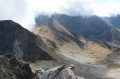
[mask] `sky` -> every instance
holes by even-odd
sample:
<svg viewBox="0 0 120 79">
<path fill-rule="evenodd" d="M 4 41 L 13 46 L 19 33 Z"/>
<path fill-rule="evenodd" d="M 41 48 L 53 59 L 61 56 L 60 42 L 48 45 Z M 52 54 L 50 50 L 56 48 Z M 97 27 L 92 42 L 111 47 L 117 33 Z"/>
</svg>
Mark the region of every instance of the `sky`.
<svg viewBox="0 0 120 79">
<path fill-rule="evenodd" d="M 54 13 L 62 13 L 67 14 L 73 16 L 80 16 L 78 15 L 84 16 L 88 16 L 95 15 L 104 17 L 105 16 L 109 16 L 113 15 L 120 14 L 120 0 L 0 0 L 0 20 L 12 20 L 20 24 L 24 27 L 28 29 L 29 29 L 33 28 L 35 24 L 35 20 L 34 19 L 37 15 L 42 14 L 46 14 L 50 15 Z"/>
</svg>

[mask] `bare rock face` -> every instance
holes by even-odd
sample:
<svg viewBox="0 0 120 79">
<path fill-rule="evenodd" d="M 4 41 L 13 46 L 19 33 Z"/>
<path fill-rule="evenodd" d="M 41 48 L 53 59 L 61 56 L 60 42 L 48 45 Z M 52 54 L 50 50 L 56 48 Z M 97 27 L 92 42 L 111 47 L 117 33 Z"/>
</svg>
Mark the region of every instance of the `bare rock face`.
<svg viewBox="0 0 120 79">
<path fill-rule="evenodd" d="M 33 79 L 33 77 L 34 77 L 28 64 L 21 62 L 20 62 L 17 60 L 16 59 L 13 55 L 3 55 L 5 56 L 1 55 L 0 58 L 0 79 Z"/>
<path fill-rule="evenodd" d="M 60 65 L 62 66 L 55 67 L 46 71 L 40 70 L 37 71 L 37 75 L 36 75 L 35 79 L 85 79 L 83 77 L 75 76 L 74 72 L 69 68 L 65 65 Z"/>
<path fill-rule="evenodd" d="M 40 70 L 37 70 L 36 74 L 33 74 L 30 67 L 28 66 L 30 65 L 22 61 L 18 61 L 13 54 L 8 54 L 10 55 L 1 55 L 0 58 L 0 79 L 84 79 L 84 78 L 77 76 L 75 76 L 74 72 L 68 67 L 65 65 L 63 65 L 52 68 L 48 70 L 43 70 L 41 67 Z"/>
<path fill-rule="evenodd" d="M 36 42 L 36 37 L 33 33 L 29 32 L 29 31 L 18 24 L 14 22 L 9 20 L 4 20 L 6 21 L 0 21 L 0 55 L 11 54 L 9 53 L 14 53 L 17 58 L 17 59 L 21 60 L 22 59 L 30 61 L 33 61 L 37 59 L 43 59 L 47 60 L 52 59 L 48 54 L 38 47 L 37 43 Z"/>
</svg>

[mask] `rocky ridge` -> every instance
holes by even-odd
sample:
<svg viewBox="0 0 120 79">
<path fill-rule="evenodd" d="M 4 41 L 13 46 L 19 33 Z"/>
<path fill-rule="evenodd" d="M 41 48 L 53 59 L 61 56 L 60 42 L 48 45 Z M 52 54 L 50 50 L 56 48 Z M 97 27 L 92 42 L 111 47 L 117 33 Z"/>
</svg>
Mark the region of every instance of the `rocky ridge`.
<svg viewBox="0 0 120 79">
<path fill-rule="evenodd" d="M 0 79 L 84 79 L 84 78 L 77 76 L 75 76 L 73 71 L 68 67 L 66 65 L 62 65 L 51 69 L 45 70 L 41 69 L 43 68 L 38 68 L 40 69 L 35 71 L 37 72 L 33 73 L 31 70 L 31 68 L 30 68 L 28 63 L 22 61 L 18 61 L 15 57 L 14 55 L 10 54 L 8 55 L 1 55 L 0 58 Z"/>
<path fill-rule="evenodd" d="M 0 55 L 8 54 L 13 53 L 14 53 L 18 60 L 19 58 L 19 60 L 23 59 L 27 61 L 32 61 L 32 62 L 36 60 L 37 59 L 43 59 L 48 60 L 53 59 L 46 53 L 40 48 L 38 46 L 36 40 L 37 37 L 31 32 L 24 28 L 20 25 L 10 20 L 3 20 L 5 21 L 0 21 Z"/>
</svg>

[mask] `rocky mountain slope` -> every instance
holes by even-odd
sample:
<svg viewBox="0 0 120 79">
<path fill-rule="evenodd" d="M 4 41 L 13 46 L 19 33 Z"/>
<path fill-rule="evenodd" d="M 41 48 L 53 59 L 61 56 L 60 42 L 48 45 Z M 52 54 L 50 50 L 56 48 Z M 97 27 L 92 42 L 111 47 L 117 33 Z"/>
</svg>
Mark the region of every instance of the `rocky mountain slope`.
<svg viewBox="0 0 120 79">
<path fill-rule="evenodd" d="M 109 48 L 119 48 L 119 43 L 120 45 L 119 38 L 120 38 L 119 35 L 120 32 L 118 28 L 115 27 L 117 26 L 115 26 L 117 22 L 118 23 L 119 23 L 119 19 L 116 18 L 120 18 L 116 16 L 117 17 L 113 17 L 105 19 L 104 19 L 100 17 L 96 16 L 85 17 L 81 16 L 70 16 L 63 14 L 54 14 L 56 15 L 52 15 L 51 17 L 44 18 L 46 19 L 51 18 L 55 20 L 56 20 L 68 30 L 75 36 L 79 37 L 80 36 L 84 37 L 84 38 L 98 43 L 106 46 Z M 36 23 L 38 24 L 41 22 L 39 22 L 41 15 L 37 17 L 36 18 Z M 114 22 L 112 21 L 115 21 L 116 22 L 115 24 Z M 116 20 L 117 21 L 113 20 L 116 19 Z M 117 25 L 118 26 L 119 24 L 117 24 Z"/>
<path fill-rule="evenodd" d="M 42 69 L 44 68 L 39 67 L 39 70 L 35 70 L 37 71 L 34 73 L 30 70 L 32 69 L 30 68 L 28 63 L 22 61 L 18 61 L 15 57 L 14 55 L 10 54 L 6 55 L 1 55 L 0 58 L 0 79 L 69 79 L 67 78 L 72 79 L 84 79 L 83 77 L 75 76 L 75 75 L 71 69 L 65 65 L 57 66 L 57 67 L 46 70 Z"/>
<path fill-rule="evenodd" d="M 52 59 L 50 56 L 41 49 L 38 46 L 36 42 L 36 38 L 37 38 L 34 34 L 25 29 L 21 26 L 18 24 L 14 22 L 9 20 L 4 20 L 6 21 L 0 21 L 0 55 L 8 54 L 12 53 L 16 54 L 15 55 L 18 59 L 22 59 L 30 61 L 33 61 L 37 59 L 43 59 L 47 60 Z"/>
<path fill-rule="evenodd" d="M 83 37 L 77 37 L 72 33 L 68 30 L 62 25 L 57 21 L 55 20 L 50 19 L 47 21 L 42 25 L 41 26 L 34 29 L 33 32 L 34 33 L 38 36 L 38 41 L 40 37 L 44 42 L 44 44 L 39 42 L 38 42 L 41 48 L 47 52 L 50 55 L 54 58 L 61 63 L 66 64 L 75 64 L 77 67 L 75 71 L 76 74 L 85 77 L 87 79 L 106 79 L 113 78 L 102 74 L 112 74 L 110 73 L 109 72 L 109 68 L 107 68 L 106 64 L 109 63 L 109 59 L 107 59 L 108 55 L 112 54 L 112 50 L 107 48 L 106 46 L 100 45 L 100 44 L 93 41 L 87 39 L 87 40 Z M 75 41 L 77 40 L 72 40 L 71 37 L 75 37 L 74 38 L 79 40 Z M 68 41 L 64 40 L 60 40 L 61 38 L 63 39 L 67 38 Z M 80 43 L 80 45 L 76 43 L 79 41 Z M 55 30 L 52 29 L 54 28 Z M 101 71 L 103 72 L 98 72 Z M 117 75 L 119 75 L 118 73 Z M 62 32 L 64 33 L 61 33 Z M 67 34 L 64 34 L 65 33 Z M 111 64 L 112 66 L 112 63 Z M 103 71 L 104 70 L 106 71 Z"/>
<path fill-rule="evenodd" d="M 44 41 L 48 47 L 46 48 L 55 48 L 50 46 L 49 47 L 49 42 L 47 41 L 48 39 L 55 43 L 57 48 L 58 49 L 53 51 L 49 50 L 49 51 L 46 50 L 46 52 L 53 52 L 54 54 L 49 53 L 52 57 L 56 59 L 60 62 L 62 63 L 69 64 L 73 63 L 74 64 L 78 67 L 75 72 L 78 75 L 84 76 L 87 79 L 119 79 L 119 68 L 120 70 L 119 63 L 118 64 L 119 60 L 118 52 L 115 53 L 113 52 L 119 48 L 119 36 L 118 36 L 120 32 L 118 31 L 120 30 L 113 26 L 112 26 L 106 21 L 103 19 L 96 16 L 90 17 L 80 17 L 82 16 L 77 17 L 64 15 L 55 15 L 57 16 L 53 16 L 50 18 L 54 20 L 53 21 L 49 21 L 49 20 L 41 24 L 44 24 L 36 28 L 33 32 L 34 33 L 40 37 L 43 39 L 41 40 L 47 40 L 45 41 Z M 69 34 L 75 38 L 79 40 L 78 41 L 74 40 L 71 40 L 69 42 L 65 41 L 64 42 L 56 38 L 60 37 L 63 38 L 66 37 L 69 39 L 70 39 L 70 36 L 68 37 L 65 34 L 62 34 L 62 37 L 59 35 L 61 35 L 61 32 L 58 32 L 64 30 L 59 30 L 57 29 L 57 31 L 51 30 L 54 26 L 54 28 L 60 28 L 61 25 L 62 27 L 62 28 L 66 29 Z M 80 46 L 76 43 L 79 41 L 80 42 Z M 46 46 L 41 46 L 44 47 L 45 47 Z M 117 57 L 117 58 L 114 57 L 118 56 Z M 60 33 L 58 34 L 56 33 Z M 81 46 L 82 44 L 82 48 Z M 58 24 L 60 25 L 57 25 Z M 50 25 L 52 26 L 49 26 Z M 45 50 L 44 48 L 43 49 Z"/>
<path fill-rule="evenodd" d="M 41 39 L 45 42 L 44 43 L 48 44 L 46 46 L 51 46 L 47 48 L 49 48 L 53 49 L 55 52 L 58 51 L 65 55 L 69 54 L 69 56 L 72 56 L 73 53 L 75 56 L 79 55 L 80 57 L 81 53 L 84 57 L 83 58 L 86 56 L 86 59 L 91 60 L 88 62 L 92 62 L 92 58 L 94 62 L 95 61 L 101 59 L 105 56 L 109 54 L 110 54 L 110 50 L 92 41 L 88 41 L 85 39 L 81 37 L 81 38 L 75 36 L 63 26 L 58 22 L 54 20 L 50 19 L 49 20 L 45 22 L 45 24 L 33 30 L 33 34 L 34 32 L 37 36 L 38 34 L 38 38 L 43 38 Z M 42 48 L 44 47 L 45 49 L 45 46 L 40 46 Z M 92 53 L 96 55 L 94 56 L 92 56 Z M 101 56 L 99 52 L 101 51 Z M 42 45 L 44 44 L 40 44 L 38 45 Z M 82 63 L 86 63 L 85 61 Z M 54 51 L 50 51 L 52 52 Z M 53 53 L 49 53 L 51 54 Z M 98 55 L 98 59 L 97 57 Z"/>
<path fill-rule="evenodd" d="M 120 28 L 120 15 L 115 15 L 117 16 L 111 16 L 113 17 L 106 18 L 110 23 L 112 25 L 118 28 Z"/>
<path fill-rule="evenodd" d="M 55 59 L 52 54 L 56 54 L 51 52 L 52 51 L 56 50 L 57 50 L 57 45 L 56 47 L 55 43 L 48 39 L 46 40 L 44 39 L 43 41 L 42 37 L 38 37 L 38 36 L 30 32 L 22 27 L 18 24 L 12 21 L 8 20 L 4 21 L 0 21 L 0 37 L 1 35 L 0 43 L 2 44 L 0 48 L 1 50 L 0 55 L 0 79 L 64 79 L 84 79 L 78 76 L 75 76 L 73 72 L 69 67 L 69 65 L 67 68 L 67 65 L 63 65 L 56 67 L 54 66 L 57 66 L 52 64 L 59 63 L 59 65 L 60 65 L 59 61 L 54 60 Z M 28 63 L 24 62 L 24 60 L 29 61 L 36 61 L 35 63 L 30 63 L 30 66 Z M 50 65 L 56 68 L 49 69 Z M 49 41 L 48 46 L 47 46 L 45 41 Z M 41 62 L 37 62 L 38 60 L 39 61 Z M 38 63 L 39 65 L 36 64 Z M 38 67 L 35 66 L 37 65 Z M 48 50 L 49 52 L 48 54 Z M 37 72 L 36 70 L 37 68 Z M 34 69 L 34 73 L 33 71 Z M 7 54 L 9 55 L 6 55 Z M 20 61 L 21 60 L 23 61 Z"/>
</svg>

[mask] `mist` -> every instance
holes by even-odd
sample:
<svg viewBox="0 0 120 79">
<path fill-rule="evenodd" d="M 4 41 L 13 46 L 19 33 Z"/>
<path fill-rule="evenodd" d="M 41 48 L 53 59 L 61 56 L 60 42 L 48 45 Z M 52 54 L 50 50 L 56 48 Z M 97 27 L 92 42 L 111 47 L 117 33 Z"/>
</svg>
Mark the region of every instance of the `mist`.
<svg viewBox="0 0 120 79">
<path fill-rule="evenodd" d="M 49 15 L 49 16 L 53 14 L 53 13 L 57 13 L 66 14 L 72 16 L 80 16 L 78 15 L 85 16 L 90 16 L 94 15 L 103 16 L 110 16 L 115 14 L 119 14 L 120 12 L 120 7 L 119 3 L 112 0 L 105 0 L 107 1 L 101 4 L 98 4 L 93 1 L 95 0 L 0 0 L 0 20 L 12 20 L 20 24 L 25 28 L 29 29 L 29 30 L 33 28 L 35 26 L 35 22 L 34 18 L 38 15 L 40 14 Z"/>
</svg>

